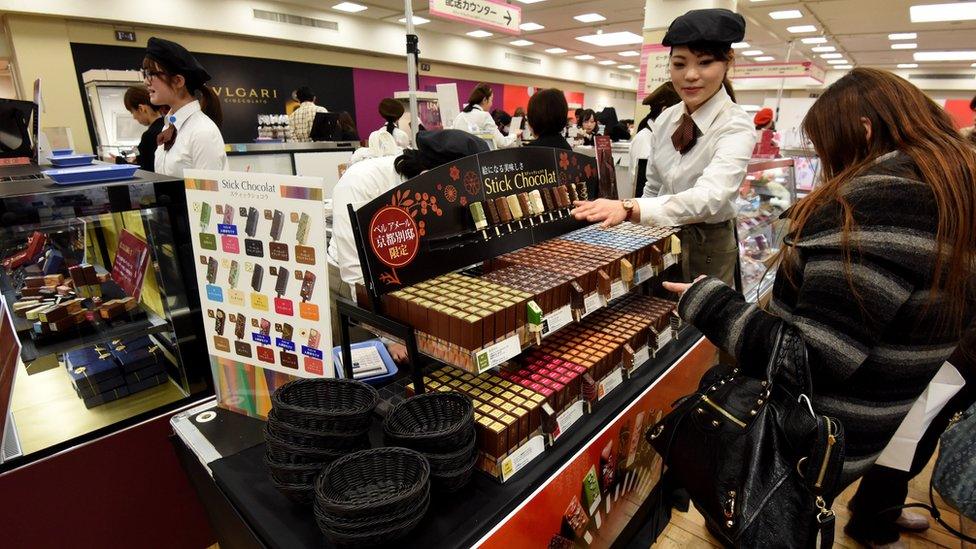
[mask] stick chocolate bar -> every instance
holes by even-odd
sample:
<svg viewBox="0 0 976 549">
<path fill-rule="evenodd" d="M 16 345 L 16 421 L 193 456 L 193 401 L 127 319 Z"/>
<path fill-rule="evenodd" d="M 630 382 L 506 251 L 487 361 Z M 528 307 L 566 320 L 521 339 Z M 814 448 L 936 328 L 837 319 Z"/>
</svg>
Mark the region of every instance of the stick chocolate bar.
<svg viewBox="0 0 976 549">
<path fill-rule="evenodd" d="M 311 270 L 306 270 L 303 277 L 302 286 L 300 292 L 300 296 L 303 302 L 306 302 L 310 300 L 314 289 L 316 278 L 315 274 Z"/>
<path fill-rule="evenodd" d="M 270 235 L 272 240 L 276 241 L 280 240 L 281 234 L 283 228 L 284 218 L 284 214 L 279 210 L 274 210 Z"/>
<path fill-rule="evenodd" d="M 259 217 L 259 213 L 257 209 L 253 207 L 249 207 L 247 215 L 245 230 L 245 234 L 249 237 L 254 237 L 256 234 Z"/>
<path fill-rule="evenodd" d="M 287 288 L 289 273 L 288 269 L 283 267 L 277 267 L 277 277 L 276 281 L 275 290 L 279 298 L 284 296 L 286 292 Z"/>
</svg>

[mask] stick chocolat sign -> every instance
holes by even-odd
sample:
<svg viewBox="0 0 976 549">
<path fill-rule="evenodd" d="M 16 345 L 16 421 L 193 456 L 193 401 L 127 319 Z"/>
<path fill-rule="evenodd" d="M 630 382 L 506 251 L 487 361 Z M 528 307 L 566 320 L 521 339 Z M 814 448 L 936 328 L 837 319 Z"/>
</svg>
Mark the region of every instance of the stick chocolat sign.
<svg viewBox="0 0 976 549">
<path fill-rule="evenodd" d="M 592 157 L 558 149 L 526 147 L 481 153 L 446 164 L 403 183 L 351 213 L 365 280 L 371 294 L 381 295 L 416 283 L 564 233 L 582 226 L 570 214 L 573 199 L 593 199 L 598 181 L 596 160 Z"/>
</svg>

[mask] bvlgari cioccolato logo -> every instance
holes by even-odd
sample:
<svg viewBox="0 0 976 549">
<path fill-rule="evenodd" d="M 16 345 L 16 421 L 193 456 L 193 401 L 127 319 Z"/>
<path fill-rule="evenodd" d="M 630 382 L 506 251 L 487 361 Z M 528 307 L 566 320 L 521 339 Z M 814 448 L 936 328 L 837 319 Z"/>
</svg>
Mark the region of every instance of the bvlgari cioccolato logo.
<svg viewBox="0 0 976 549">
<path fill-rule="evenodd" d="M 270 101 L 278 98 L 278 89 L 270 88 L 236 87 L 230 86 L 210 86 L 216 95 L 220 98 L 223 103 L 262 104 L 268 104 Z"/>
</svg>

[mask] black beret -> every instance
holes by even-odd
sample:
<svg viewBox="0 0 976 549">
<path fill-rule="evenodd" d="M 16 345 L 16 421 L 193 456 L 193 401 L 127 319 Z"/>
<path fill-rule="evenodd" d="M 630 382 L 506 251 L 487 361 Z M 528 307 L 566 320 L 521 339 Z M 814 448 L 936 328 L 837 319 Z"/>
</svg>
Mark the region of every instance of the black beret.
<svg viewBox="0 0 976 549">
<path fill-rule="evenodd" d="M 677 18 L 672 22 L 662 42 L 667 47 L 679 46 L 697 42 L 712 42 L 726 44 L 730 44 L 741 41 L 745 34 L 745 20 L 741 15 L 726 9 L 706 9 L 692 10 Z"/>
<path fill-rule="evenodd" d="M 426 165 L 431 168 L 468 156 L 489 151 L 489 147 L 484 140 L 465 131 L 449 129 L 436 131 L 422 131 L 417 134 L 417 145 Z"/>
<path fill-rule="evenodd" d="M 183 75 L 187 82 L 187 87 L 190 91 L 194 91 L 200 86 L 211 79 L 210 75 L 189 51 L 181 45 L 171 41 L 155 37 L 151 37 L 148 41 L 146 57 L 157 62 L 165 68 L 177 74 Z"/>
<path fill-rule="evenodd" d="M 392 119 L 397 120 L 402 117 L 405 111 L 403 104 L 401 102 L 391 98 L 384 98 L 379 105 L 379 114 L 385 119 Z"/>
</svg>

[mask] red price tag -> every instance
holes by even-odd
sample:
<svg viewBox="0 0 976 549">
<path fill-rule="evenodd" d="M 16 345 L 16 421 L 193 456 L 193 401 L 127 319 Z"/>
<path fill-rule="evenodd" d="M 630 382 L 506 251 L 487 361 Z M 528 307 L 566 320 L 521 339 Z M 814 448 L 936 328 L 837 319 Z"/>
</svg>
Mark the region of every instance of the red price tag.
<svg viewBox="0 0 976 549">
<path fill-rule="evenodd" d="M 369 228 L 369 236 L 372 249 L 377 258 L 386 265 L 395 268 L 407 265 L 415 258 L 419 248 L 419 235 L 416 223 L 407 211 L 398 207 L 389 206 L 382 209 L 374 215 Z"/>
</svg>

